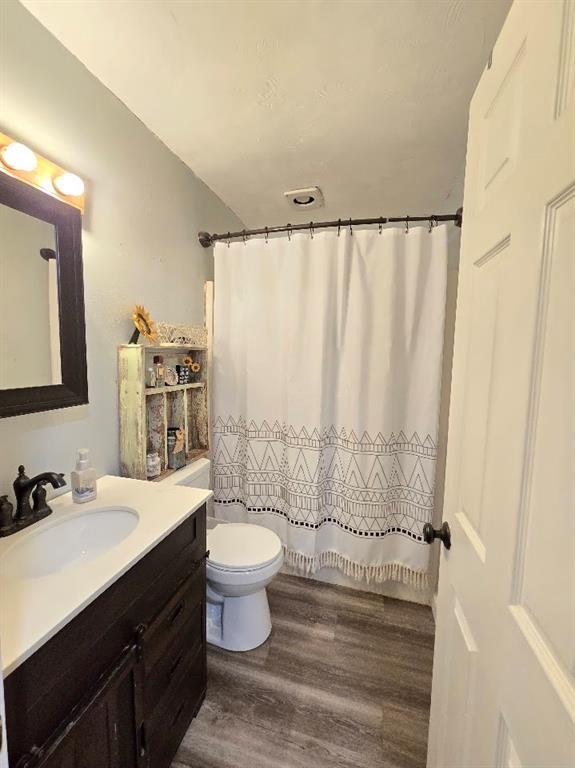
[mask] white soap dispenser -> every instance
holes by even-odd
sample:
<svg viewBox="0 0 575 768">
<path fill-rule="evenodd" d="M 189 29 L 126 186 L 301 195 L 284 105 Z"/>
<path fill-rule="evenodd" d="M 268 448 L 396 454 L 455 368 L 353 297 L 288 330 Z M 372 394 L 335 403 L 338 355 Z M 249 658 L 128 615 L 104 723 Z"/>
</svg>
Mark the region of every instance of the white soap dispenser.
<svg viewBox="0 0 575 768">
<path fill-rule="evenodd" d="M 77 461 L 75 470 L 71 472 L 71 476 L 72 496 L 75 503 L 84 503 L 95 499 L 97 494 L 97 481 L 95 469 L 91 466 L 88 449 L 78 449 Z"/>
</svg>

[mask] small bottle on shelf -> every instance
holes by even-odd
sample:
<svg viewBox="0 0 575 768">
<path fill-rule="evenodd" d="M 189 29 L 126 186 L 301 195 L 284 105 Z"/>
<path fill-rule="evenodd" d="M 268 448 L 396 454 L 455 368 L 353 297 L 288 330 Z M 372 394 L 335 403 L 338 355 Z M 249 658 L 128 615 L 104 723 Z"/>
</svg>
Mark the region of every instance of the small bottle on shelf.
<svg viewBox="0 0 575 768">
<path fill-rule="evenodd" d="M 158 387 L 164 386 L 165 382 L 165 371 L 163 361 L 163 357 L 160 355 L 155 355 L 153 359 L 156 382 L 155 386 Z"/>
<path fill-rule="evenodd" d="M 146 459 L 146 473 L 148 479 L 153 479 L 159 476 L 161 472 L 161 461 L 158 452 L 148 452 Z"/>
<path fill-rule="evenodd" d="M 146 372 L 146 388 L 156 388 L 156 377 L 155 368 L 151 365 Z"/>
</svg>

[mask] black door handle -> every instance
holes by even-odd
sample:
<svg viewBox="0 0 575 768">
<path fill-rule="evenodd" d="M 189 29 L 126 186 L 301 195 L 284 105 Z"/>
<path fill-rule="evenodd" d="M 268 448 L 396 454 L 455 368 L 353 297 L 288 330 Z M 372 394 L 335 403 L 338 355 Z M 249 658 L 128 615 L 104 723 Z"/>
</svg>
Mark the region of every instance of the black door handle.
<svg viewBox="0 0 575 768">
<path fill-rule="evenodd" d="M 451 534 L 449 524 L 444 521 L 440 529 L 434 529 L 432 523 L 426 523 L 423 528 L 423 538 L 426 543 L 431 544 L 437 538 L 441 540 L 446 549 L 451 549 Z"/>
</svg>

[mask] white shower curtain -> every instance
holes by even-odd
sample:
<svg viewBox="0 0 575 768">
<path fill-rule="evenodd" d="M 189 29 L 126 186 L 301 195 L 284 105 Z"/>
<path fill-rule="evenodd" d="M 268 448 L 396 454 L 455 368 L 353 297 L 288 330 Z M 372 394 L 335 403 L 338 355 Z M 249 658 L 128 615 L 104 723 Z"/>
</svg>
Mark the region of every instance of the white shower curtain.
<svg viewBox="0 0 575 768">
<path fill-rule="evenodd" d="M 432 518 L 436 458 L 447 263 L 447 230 L 442 224 L 429 232 L 426 228 L 347 231 L 326 230 L 283 237 L 215 245 L 214 393 L 213 446 L 215 509 L 217 517 L 260 524 L 275 530 L 283 542 L 287 563 L 308 574 L 326 565 L 364 581 L 396 580 L 426 588 L 429 548 L 422 540 L 422 526 Z"/>
</svg>

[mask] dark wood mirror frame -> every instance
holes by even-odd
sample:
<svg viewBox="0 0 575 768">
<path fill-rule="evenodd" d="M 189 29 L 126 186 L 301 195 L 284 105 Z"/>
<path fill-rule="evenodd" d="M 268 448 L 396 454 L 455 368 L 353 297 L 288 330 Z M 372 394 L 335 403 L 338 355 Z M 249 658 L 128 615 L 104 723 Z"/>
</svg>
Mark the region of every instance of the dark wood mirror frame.
<svg viewBox="0 0 575 768">
<path fill-rule="evenodd" d="M 61 384 L 0 390 L 0 418 L 79 405 L 88 402 L 82 250 L 82 224 L 80 210 L 30 186 L 24 182 L 0 171 L 0 204 L 7 206 L 54 225 L 55 233 L 59 307 L 59 321 L 61 364 Z"/>
</svg>

